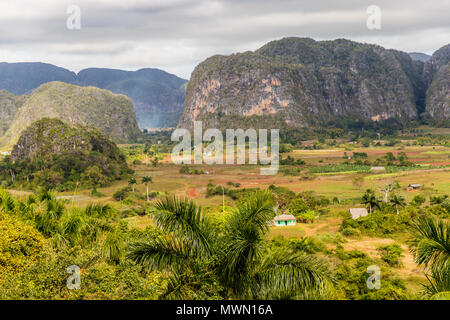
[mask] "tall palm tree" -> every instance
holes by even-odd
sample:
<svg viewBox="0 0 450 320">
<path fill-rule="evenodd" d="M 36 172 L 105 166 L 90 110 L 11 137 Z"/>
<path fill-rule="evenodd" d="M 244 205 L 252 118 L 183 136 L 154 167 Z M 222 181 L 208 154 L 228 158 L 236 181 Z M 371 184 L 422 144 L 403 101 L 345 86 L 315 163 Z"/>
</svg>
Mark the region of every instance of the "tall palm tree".
<svg viewBox="0 0 450 320">
<path fill-rule="evenodd" d="M 404 197 L 396 195 L 393 195 L 390 200 L 390 202 L 396 209 L 397 214 L 399 214 L 399 208 L 402 207 L 402 208 L 406 206 L 406 202 Z"/>
<path fill-rule="evenodd" d="M 131 186 L 133 194 L 135 191 L 135 187 L 133 187 L 137 184 L 137 180 L 133 177 L 128 180 L 128 185 Z"/>
<path fill-rule="evenodd" d="M 413 223 L 412 228 L 412 232 L 415 237 L 412 249 L 417 264 L 425 267 L 430 272 L 427 274 L 428 284 L 424 286 L 424 294 L 429 297 L 441 296 L 450 297 L 450 224 L 449 222 L 437 217 L 423 216 Z"/>
<path fill-rule="evenodd" d="M 223 288 L 222 295 L 226 298 L 265 299 L 282 298 L 298 298 L 315 293 L 322 293 L 332 278 L 322 260 L 305 254 L 288 252 L 284 250 L 270 251 L 265 237 L 269 229 L 269 222 L 274 216 L 272 195 L 268 192 L 257 191 L 231 213 L 227 225 L 218 230 L 203 213 L 201 208 L 191 201 L 174 198 L 166 198 L 158 202 L 155 207 L 155 222 L 164 234 L 150 241 L 134 243 L 126 256 L 151 270 L 165 271 L 168 276 L 168 286 L 163 298 L 170 299 L 191 298 L 192 292 L 206 283 Z"/>
<path fill-rule="evenodd" d="M 153 182 L 151 177 L 147 176 L 144 176 L 142 179 L 142 183 L 145 184 L 146 188 L 146 198 L 148 202 L 149 200 L 149 183 L 152 183 Z"/>
<path fill-rule="evenodd" d="M 363 195 L 361 203 L 367 205 L 369 208 L 369 212 L 372 213 L 372 210 L 376 207 L 380 208 L 379 200 L 377 199 L 373 190 L 369 189 L 367 189 L 365 194 Z"/>
</svg>

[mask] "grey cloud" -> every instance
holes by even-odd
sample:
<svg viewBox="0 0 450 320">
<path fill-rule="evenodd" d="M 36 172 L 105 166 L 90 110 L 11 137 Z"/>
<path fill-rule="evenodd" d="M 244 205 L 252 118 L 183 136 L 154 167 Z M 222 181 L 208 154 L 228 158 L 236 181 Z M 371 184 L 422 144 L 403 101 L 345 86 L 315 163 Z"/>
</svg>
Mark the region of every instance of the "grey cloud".
<svg viewBox="0 0 450 320">
<path fill-rule="evenodd" d="M 450 2 L 446 0 L 427 2 L 414 0 L 387 1 L 329 0 L 315 1 L 293 0 L 134 0 L 127 1 L 123 0 L 41 0 L 42 7 L 37 6 L 32 0 L 23 0 L 24 15 L 19 14 L 21 7 L 16 0 L 4 0 L 17 9 L 13 15 L 0 14 L 0 61 L 35 61 L 40 60 L 76 70 L 89 66 L 125 68 L 159 67 L 187 78 L 197 63 L 214 54 L 227 54 L 238 51 L 254 50 L 266 42 L 288 36 L 311 37 L 317 39 L 349 38 L 353 40 L 379 44 L 386 47 L 409 51 L 420 51 L 430 53 L 447 43 L 450 30 L 448 15 L 450 11 Z M 66 7 L 73 3 L 79 3 L 82 14 L 82 29 L 76 31 L 66 30 Z M 366 29 L 366 8 L 373 3 L 382 9 L 382 29 L 374 31 Z"/>
</svg>

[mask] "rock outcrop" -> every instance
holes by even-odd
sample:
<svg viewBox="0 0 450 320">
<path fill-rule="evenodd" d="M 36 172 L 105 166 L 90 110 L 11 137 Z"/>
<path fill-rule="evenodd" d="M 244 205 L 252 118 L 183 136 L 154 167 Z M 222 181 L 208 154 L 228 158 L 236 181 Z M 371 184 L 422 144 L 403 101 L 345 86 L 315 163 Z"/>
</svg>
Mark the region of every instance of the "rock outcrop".
<svg viewBox="0 0 450 320">
<path fill-rule="evenodd" d="M 122 143 L 135 142 L 142 138 L 142 133 L 137 125 L 135 111 L 132 103 L 128 97 L 93 87 L 81 87 L 60 82 L 51 82 L 41 86 L 25 97 L 23 104 L 16 112 L 8 129 L 0 141 L 3 146 L 11 146 L 15 144 L 23 131 L 34 122 L 43 118 L 57 118 L 70 125 L 88 125 L 96 128 L 115 141 Z"/>
<path fill-rule="evenodd" d="M 212 128 L 279 128 L 292 127 L 296 128 L 322 126 L 329 124 L 350 122 L 359 120 L 380 122 L 390 120 L 405 124 L 412 120 L 418 119 L 425 110 L 426 79 L 442 62 L 443 52 L 438 52 L 425 64 L 420 61 L 413 61 L 407 53 L 394 50 L 387 50 L 379 46 L 359 43 L 343 39 L 332 41 L 317 41 L 307 38 L 287 38 L 271 42 L 254 52 L 239 53 L 228 56 L 212 56 L 196 67 L 187 86 L 185 109 L 177 127 L 192 129 L 193 121 L 203 121 L 205 127 Z"/>
</svg>

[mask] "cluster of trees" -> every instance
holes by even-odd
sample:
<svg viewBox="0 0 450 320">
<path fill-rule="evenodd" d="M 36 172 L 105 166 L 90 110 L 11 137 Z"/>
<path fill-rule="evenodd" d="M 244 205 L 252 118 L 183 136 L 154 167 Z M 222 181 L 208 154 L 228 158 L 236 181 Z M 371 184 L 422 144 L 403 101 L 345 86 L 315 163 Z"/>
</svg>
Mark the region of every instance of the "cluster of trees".
<svg viewBox="0 0 450 320">
<path fill-rule="evenodd" d="M 352 156 L 349 156 L 345 151 L 343 158 L 348 160 L 344 163 L 359 165 L 374 166 L 397 166 L 404 167 L 415 166 L 415 164 L 409 161 L 408 162 L 408 157 L 405 152 L 398 153 L 397 157 L 391 152 L 387 152 L 386 154 L 379 158 L 373 161 L 368 160 L 367 153 L 363 152 L 353 152 Z M 350 161 L 347 159 L 350 158 Z"/>
<path fill-rule="evenodd" d="M 273 251 L 265 237 L 269 229 L 268 223 L 274 216 L 274 201 L 269 191 L 257 191 L 227 214 L 227 219 L 221 224 L 217 225 L 192 202 L 173 198 L 162 200 L 156 206 L 155 221 L 163 236 L 151 241 L 144 241 L 133 244 L 128 257 L 139 264 L 147 266 L 150 270 L 165 272 L 168 276 L 168 286 L 164 294 L 164 298 L 189 299 L 194 295 L 206 294 L 209 298 L 213 293 L 223 299 L 289 299 L 315 297 L 324 297 L 333 280 L 332 274 L 328 270 L 326 263 L 319 258 L 301 251 L 293 252 L 284 247 Z"/>
<path fill-rule="evenodd" d="M 122 221 L 119 212 L 113 207 L 109 205 L 91 204 L 83 208 L 73 207 L 62 200 L 57 199 L 54 193 L 44 190 L 20 200 L 15 199 L 8 193 L 0 189 L 0 274 L 0 299 L 156 299 L 164 286 L 161 275 L 154 273 L 143 274 L 143 269 L 125 258 L 125 252 L 129 242 L 152 236 L 151 233 L 128 228 L 127 224 Z M 68 290 L 66 281 L 68 277 L 67 268 L 73 265 L 78 266 L 82 271 L 81 290 Z"/>
<path fill-rule="evenodd" d="M 135 194 L 135 187 L 138 183 L 138 182 L 137 178 L 133 176 L 128 181 L 128 186 L 125 187 L 120 189 L 113 194 L 113 199 L 117 201 L 122 201 L 129 197 L 131 196 L 129 195 Z M 148 203 L 153 195 L 149 192 L 149 185 L 154 182 L 153 181 L 152 177 L 148 176 L 143 176 L 140 181 L 145 187 L 146 189 L 145 198 Z"/>
<path fill-rule="evenodd" d="M 428 298 L 450 298 L 450 271 L 449 267 L 450 255 L 450 225 L 448 221 L 450 214 L 450 201 L 447 195 L 429 196 L 429 206 L 423 206 L 427 199 L 422 195 L 416 195 L 408 205 L 404 197 L 394 194 L 389 199 L 386 195 L 384 201 L 378 199 L 374 191 L 367 189 L 360 202 L 366 205 L 371 213 L 365 217 L 361 217 L 355 220 L 349 217 L 343 220 L 342 227 L 343 234 L 349 236 L 359 236 L 363 234 L 373 236 L 391 236 L 395 233 L 409 233 L 413 235 L 412 248 L 417 264 L 421 266 L 426 270 L 427 282 L 424 286 L 423 295 Z M 382 260 L 391 266 L 399 267 L 402 254 L 401 246 L 396 245 L 387 245 L 379 248 Z"/>
<path fill-rule="evenodd" d="M 301 159 L 295 159 L 289 155 L 284 160 L 282 156 L 281 155 L 279 161 L 280 165 L 295 165 L 299 166 L 301 165 L 305 165 L 305 161 Z"/>
<path fill-rule="evenodd" d="M 202 209 L 187 200 L 169 197 L 158 202 L 154 209 L 154 217 L 157 227 L 149 228 L 145 231 L 131 230 L 120 219 L 116 210 L 112 206 L 90 205 L 85 208 L 69 208 L 50 192 L 45 191 L 22 200 L 13 199 L 7 192 L 1 191 L 0 197 L 1 219 L 15 220 L 15 223 L 2 223 L 2 234 L 7 234 L 6 241 L 0 242 L 0 262 L 7 261 L 14 266 L 7 265 L 0 281 L 0 298 L 91 299 L 122 299 L 153 298 L 168 299 L 283 298 L 320 297 L 333 279 L 321 259 L 303 252 L 288 254 L 284 250 L 271 251 L 265 236 L 269 229 L 267 222 L 274 217 L 274 204 L 270 192 L 256 192 L 228 214 L 225 224 L 219 224 L 203 213 Z M 66 267 L 74 264 L 81 268 L 83 285 L 80 290 L 67 290 L 66 285 Z M 27 250 L 18 250 L 13 235 L 17 233 L 18 224 L 21 230 L 30 229 L 20 244 Z M 14 268 L 19 265 L 23 268 Z"/>
<path fill-rule="evenodd" d="M 41 187 L 63 191 L 75 190 L 76 185 L 94 189 L 100 186 L 106 186 L 115 180 L 119 180 L 127 176 L 133 172 L 128 166 L 122 156 L 117 159 L 110 158 L 96 151 L 91 151 L 57 155 L 58 154 L 50 154 L 44 157 L 17 162 L 13 162 L 9 156 L 0 161 L 0 181 L 3 186 L 20 187 L 27 189 L 34 190 Z"/>
<path fill-rule="evenodd" d="M 189 165 L 183 164 L 185 165 L 182 165 L 179 171 L 180 174 L 194 175 L 198 175 L 205 174 L 205 171 L 202 169 L 193 169 L 188 166 Z"/>
<path fill-rule="evenodd" d="M 398 216 L 401 209 L 405 209 L 414 210 L 422 212 L 426 212 L 444 217 L 445 218 L 450 217 L 450 200 L 448 195 L 430 195 L 429 200 L 430 206 L 423 208 L 420 207 L 426 202 L 426 198 L 420 194 L 415 196 L 408 205 L 404 197 L 394 193 L 388 198 L 389 193 L 398 188 L 398 184 L 394 183 L 386 185 L 381 191 L 385 194 L 383 200 L 377 197 L 375 191 L 368 188 L 361 198 L 361 203 L 367 206 L 370 213 L 377 209 L 382 212 L 387 212 L 393 208 Z"/>
</svg>

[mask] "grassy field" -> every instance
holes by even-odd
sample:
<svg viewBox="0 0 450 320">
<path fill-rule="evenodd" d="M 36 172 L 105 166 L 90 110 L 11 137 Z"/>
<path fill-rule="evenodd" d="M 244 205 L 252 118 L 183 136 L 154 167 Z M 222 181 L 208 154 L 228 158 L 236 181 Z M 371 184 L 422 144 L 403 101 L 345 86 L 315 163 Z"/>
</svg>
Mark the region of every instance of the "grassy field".
<svg viewBox="0 0 450 320">
<path fill-rule="evenodd" d="M 353 171 L 341 172 L 331 172 L 324 174 L 312 174 L 309 180 L 298 176 L 284 175 L 281 171 L 275 176 L 260 176 L 259 167 L 254 165 L 190 165 L 192 169 L 204 170 L 204 174 L 180 174 L 180 167 L 171 163 L 168 155 L 164 155 L 164 160 L 156 167 L 145 163 L 133 166 L 137 180 L 136 193 L 141 195 L 144 204 L 145 185 L 140 182 L 143 176 L 151 176 L 154 182 L 149 185 L 149 190 L 162 192 L 166 194 L 190 198 L 200 205 L 207 208 L 216 208 L 223 204 L 223 196 L 206 197 L 207 184 L 211 183 L 233 189 L 239 188 L 227 185 L 228 182 L 239 183 L 241 188 L 258 188 L 265 189 L 272 185 L 283 187 L 295 192 L 312 191 L 331 200 L 336 196 L 342 204 L 332 205 L 328 215 L 308 224 L 299 223 L 295 226 L 279 227 L 272 227 L 268 237 L 270 239 L 280 236 L 288 238 L 301 238 L 307 236 L 317 237 L 325 241 L 330 249 L 336 248 L 337 244 L 333 239 L 341 236 L 342 215 L 338 212 L 347 211 L 351 207 L 361 207 L 360 200 L 362 193 L 368 188 L 375 190 L 380 199 L 383 195 L 380 188 L 396 180 L 401 188 L 395 192 L 403 196 L 409 202 L 418 192 L 407 191 L 407 186 L 412 183 L 422 184 L 421 194 L 427 197 L 438 194 L 450 194 L 450 149 L 442 146 L 410 146 L 399 148 L 394 147 L 356 148 L 350 151 L 340 148 L 324 150 L 295 150 L 282 156 L 285 158 L 289 155 L 295 159 L 303 159 L 307 164 L 301 167 L 306 173 L 310 167 L 342 164 L 345 160 L 343 155 L 355 152 L 366 152 L 370 162 L 390 151 L 395 155 L 403 151 L 413 163 L 432 167 L 417 167 L 412 170 L 378 174 Z M 407 287 L 412 290 L 418 289 L 420 282 L 424 280 L 424 272 L 414 263 L 405 235 L 387 238 L 367 237 L 360 239 L 345 237 L 343 247 L 349 250 L 357 249 L 375 257 L 379 246 L 398 242 L 404 250 L 401 267 L 396 269 L 395 273 L 404 280 Z M 81 190 L 76 194 L 68 192 L 58 195 L 76 206 L 84 206 L 90 202 L 113 203 L 121 210 L 128 210 L 128 205 L 113 200 L 112 196 L 118 190 L 128 185 L 127 181 L 117 181 L 110 186 L 97 189 L 103 196 L 93 197 L 89 190 Z M 132 227 L 143 229 L 153 224 L 151 216 L 137 216 L 123 218 Z M 17 190 L 11 190 L 16 197 L 25 197 L 29 192 Z M 230 197 L 225 196 L 225 205 L 233 207 L 236 203 Z M 354 180 L 357 176 L 363 178 L 361 185 L 355 185 Z"/>
</svg>

